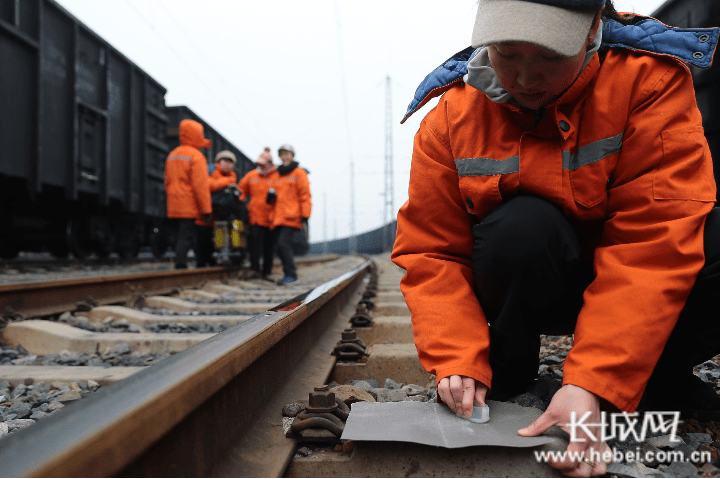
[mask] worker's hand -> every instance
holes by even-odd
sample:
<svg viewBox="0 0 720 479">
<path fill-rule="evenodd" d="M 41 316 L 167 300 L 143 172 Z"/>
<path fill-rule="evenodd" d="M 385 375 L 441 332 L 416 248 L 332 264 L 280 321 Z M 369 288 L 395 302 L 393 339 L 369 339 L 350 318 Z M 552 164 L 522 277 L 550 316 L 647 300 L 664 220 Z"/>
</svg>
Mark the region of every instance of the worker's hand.
<svg viewBox="0 0 720 479">
<path fill-rule="evenodd" d="M 212 213 L 208 213 L 206 214 L 201 214 L 201 216 L 200 218 L 203 223 L 212 225 L 213 221 Z"/>
<path fill-rule="evenodd" d="M 437 391 L 438 397 L 449 406 L 451 410 L 458 414 L 471 418 L 473 411 L 474 401 L 480 406 L 485 406 L 485 398 L 488 391 L 488 387 L 482 383 L 469 377 L 454 375 L 441 379 L 438 384 Z"/>
<path fill-rule="evenodd" d="M 554 395 L 546 411 L 531 425 L 518 431 L 518 435 L 529 437 L 540 435 L 552 426 L 558 426 L 571 435 L 570 425 L 572 414 L 575 411 L 575 421 L 579 422 L 588 411 L 591 415 L 581 422 L 586 425 L 593 424 L 600 424 L 600 404 L 597 396 L 577 386 L 571 385 L 565 385 Z M 576 440 L 569 443 L 567 450 L 568 454 L 562 460 L 550 461 L 550 465 L 568 477 L 582 477 L 601 476 L 606 474 L 608 464 L 601 459 L 604 454 L 611 451 L 608 445 L 601 440 L 601 426 L 585 426 L 594 438 L 590 437 L 582 427 L 577 426 L 575 432 Z"/>
</svg>

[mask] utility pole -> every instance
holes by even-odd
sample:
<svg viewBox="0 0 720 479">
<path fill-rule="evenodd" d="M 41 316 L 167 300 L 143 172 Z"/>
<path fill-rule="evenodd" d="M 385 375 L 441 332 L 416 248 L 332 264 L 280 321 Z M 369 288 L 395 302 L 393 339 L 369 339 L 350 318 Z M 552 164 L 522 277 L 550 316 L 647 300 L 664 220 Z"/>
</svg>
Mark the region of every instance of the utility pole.
<svg viewBox="0 0 720 479">
<path fill-rule="evenodd" d="M 390 236 L 390 226 L 394 219 L 395 214 L 394 203 L 393 142 L 392 113 L 392 104 L 391 79 L 389 75 L 386 78 L 385 119 L 385 159 L 384 192 L 384 212 L 383 216 L 384 230 L 384 237 L 383 250 L 391 248 L 393 240 Z"/>
<path fill-rule="evenodd" d="M 350 176 L 350 206 L 349 223 L 350 235 L 348 238 L 348 248 L 350 254 L 355 253 L 357 247 L 355 233 L 355 182 L 353 154 L 350 123 L 349 110 L 345 77 L 344 60 L 344 52 L 342 40 L 342 27 L 338 0 L 335 0 L 334 5 L 335 9 L 337 42 L 338 55 L 340 63 L 341 86 L 342 90 L 344 106 L 344 112 L 348 144 Z"/>
<path fill-rule="evenodd" d="M 327 209 L 326 192 L 323 192 L 323 226 L 324 248 L 324 252 L 327 253 L 328 251 L 328 236 L 327 213 Z"/>
</svg>

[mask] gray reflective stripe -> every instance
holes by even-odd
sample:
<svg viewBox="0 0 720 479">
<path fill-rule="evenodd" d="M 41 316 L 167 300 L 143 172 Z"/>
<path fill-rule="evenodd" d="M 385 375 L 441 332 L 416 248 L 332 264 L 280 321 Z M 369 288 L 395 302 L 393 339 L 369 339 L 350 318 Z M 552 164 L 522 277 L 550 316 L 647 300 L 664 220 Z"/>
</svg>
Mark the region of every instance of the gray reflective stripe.
<svg viewBox="0 0 720 479">
<path fill-rule="evenodd" d="M 621 150 L 624 132 L 614 136 L 596 141 L 578 149 L 577 153 L 573 155 L 567 150 L 562 151 L 563 168 L 572 171 L 580 167 L 597 162 Z"/>
<path fill-rule="evenodd" d="M 562 151 L 562 168 L 572 171 L 580 167 L 594 163 L 620 151 L 624 132 L 615 136 L 599 140 L 580 148 L 577 153 L 573 155 L 567 150 Z M 468 158 L 455 160 L 457 170 L 460 177 L 467 176 L 494 176 L 519 172 L 519 156 L 514 156 L 501 160 L 497 160 L 490 158 Z"/>
<path fill-rule="evenodd" d="M 168 157 L 168 160 L 182 160 L 191 161 L 193 160 L 192 157 L 185 156 L 181 155 L 173 155 Z"/>
<path fill-rule="evenodd" d="M 460 177 L 465 176 L 493 176 L 519 172 L 519 156 L 515 156 L 502 160 L 496 160 L 489 158 L 474 158 L 458 159 L 454 161 Z"/>
</svg>

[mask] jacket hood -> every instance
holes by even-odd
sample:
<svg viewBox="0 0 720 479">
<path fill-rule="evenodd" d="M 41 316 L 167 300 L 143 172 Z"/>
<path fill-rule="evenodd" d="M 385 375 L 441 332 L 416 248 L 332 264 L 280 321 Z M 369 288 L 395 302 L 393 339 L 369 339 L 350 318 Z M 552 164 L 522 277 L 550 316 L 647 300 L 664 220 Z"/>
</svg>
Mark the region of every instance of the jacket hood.
<svg viewBox="0 0 720 479">
<path fill-rule="evenodd" d="M 718 27 L 708 28 L 676 28 L 668 26 L 653 18 L 635 14 L 636 24 L 624 25 L 611 19 L 603 18 L 601 47 L 621 48 L 651 53 L 657 55 L 672 57 L 682 62 L 701 68 L 710 68 L 720 34 Z M 409 117 L 433 98 L 441 95 L 456 84 L 461 83 L 468 72 L 468 65 L 482 50 L 468 47 L 454 55 L 439 66 L 421 82 L 400 123 L 404 123 Z"/>
<path fill-rule="evenodd" d="M 186 119 L 186 120 L 181 121 L 179 128 L 179 137 L 181 145 L 191 146 L 199 149 L 202 148 L 212 148 L 212 141 L 204 137 L 204 129 L 202 124 L 193 120 Z"/>
</svg>

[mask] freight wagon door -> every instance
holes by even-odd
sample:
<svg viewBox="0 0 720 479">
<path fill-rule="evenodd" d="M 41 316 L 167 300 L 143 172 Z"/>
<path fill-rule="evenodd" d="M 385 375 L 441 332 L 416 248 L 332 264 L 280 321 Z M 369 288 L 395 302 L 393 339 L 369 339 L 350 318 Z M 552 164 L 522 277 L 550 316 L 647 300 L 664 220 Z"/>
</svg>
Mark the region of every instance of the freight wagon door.
<svg viewBox="0 0 720 479">
<path fill-rule="evenodd" d="M 99 193 L 100 180 L 103 173 L 102 166 L 104 164 L 105 148 L 105 117 L 95 112 L 80 105 L 79 112 L 79 132 L 78 139 L 79 143 L 78 148 L 79 155 L 78 168 L 78 191 L 95 194 Z"/>
</svg>

